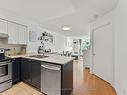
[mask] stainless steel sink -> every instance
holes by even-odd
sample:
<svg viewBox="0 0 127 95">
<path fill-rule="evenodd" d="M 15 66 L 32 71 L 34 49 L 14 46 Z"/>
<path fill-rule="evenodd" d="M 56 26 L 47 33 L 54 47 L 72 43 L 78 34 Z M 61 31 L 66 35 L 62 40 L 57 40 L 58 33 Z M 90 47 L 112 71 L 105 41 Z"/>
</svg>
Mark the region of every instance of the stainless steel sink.
<svg viewBox="0 0 127 95">
<path fill-rule="evenodd" d="M 28 56 L 30 57 L 41 58 L 45 58 L 50 56 L 38 55 L 31 55 L 33 56 Z"/>
</svg>

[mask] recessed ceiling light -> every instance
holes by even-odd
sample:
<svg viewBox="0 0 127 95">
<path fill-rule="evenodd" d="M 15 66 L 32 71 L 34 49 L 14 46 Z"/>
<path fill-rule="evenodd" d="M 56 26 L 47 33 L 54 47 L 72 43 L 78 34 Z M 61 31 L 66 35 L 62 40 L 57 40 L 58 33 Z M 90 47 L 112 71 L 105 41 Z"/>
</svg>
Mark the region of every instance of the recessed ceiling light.
<svg viewBox="0 0 127 95">
<path fill-rule="evenodd" d="M 71 30 L 71 27 L 65 26 L 61 28 L 63 29 L 62 30 L 66 31 Z"/>
</svg>

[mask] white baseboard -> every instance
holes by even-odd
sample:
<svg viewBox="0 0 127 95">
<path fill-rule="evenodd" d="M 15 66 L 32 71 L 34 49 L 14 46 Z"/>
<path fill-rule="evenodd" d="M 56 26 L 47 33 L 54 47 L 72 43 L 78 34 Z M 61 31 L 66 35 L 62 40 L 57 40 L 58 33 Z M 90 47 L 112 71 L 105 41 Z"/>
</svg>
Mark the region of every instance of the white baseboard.
<svg viewBox="0 0 127 95">
<path fill-rule="evenodd" d="M 118 95 L 122 95 L 120 89 L 120 88 L 115 85 L 114 87 L 117 94 Z"/>
<path fill-rule="evenodd" d="M 123 88 L 119 85 L 114 85 L 115 90 L 117 94 L 118 95 L 126 95 L 127 93 L 127 89 L 125 88 Z"/>
</svg>

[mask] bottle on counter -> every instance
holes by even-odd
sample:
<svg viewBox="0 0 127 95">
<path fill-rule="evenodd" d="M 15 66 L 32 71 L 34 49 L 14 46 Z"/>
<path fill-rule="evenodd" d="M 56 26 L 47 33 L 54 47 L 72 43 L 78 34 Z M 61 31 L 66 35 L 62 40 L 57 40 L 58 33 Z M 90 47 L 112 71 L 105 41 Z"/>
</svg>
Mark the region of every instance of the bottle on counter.
<svg viewBox="0 0 127 95">
<path fill-rule="evenodd" d="M 16 50 L 17 49 L 13 48 L 13 55 L 16 55 L 17 53 L 16 54 Z"/>
<path fill-rule="evenodd" d="M 5 56 L 9 56 L 10 54 L 11 49 L 5 49 Z"/>
</svg>

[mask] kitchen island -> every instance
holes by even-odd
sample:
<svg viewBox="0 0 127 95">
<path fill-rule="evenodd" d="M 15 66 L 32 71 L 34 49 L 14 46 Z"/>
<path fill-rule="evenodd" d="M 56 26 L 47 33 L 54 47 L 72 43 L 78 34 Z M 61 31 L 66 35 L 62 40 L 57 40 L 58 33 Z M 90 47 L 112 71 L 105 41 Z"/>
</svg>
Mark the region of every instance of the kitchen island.
<svg viewBox="0 0 127 95">
<path fill-rule="evenodd" d="M 47 94 L 48 95 L 70 95 L 73 89 L 73 62 L 74 58 L 72 57 L 68 57 L 55 55 L 51 55 L 47 54 L 48 57 L 42 58 L 31 57 L 31 55 L 13 56 L 9 56 L 14 59 L 14 60 L 19 59 L 20 65 L 18 66 L 21 66 L 20 75 L 20 81 L 23 81 L 31 85 L 36 88 L 43 93 Z M 12 62 L 16 64 L 14 61 Z M 17 72 L 13 72 L 15 73 Z M 17 74 L 13 74 L 15 75 Z"/>
</svg>

